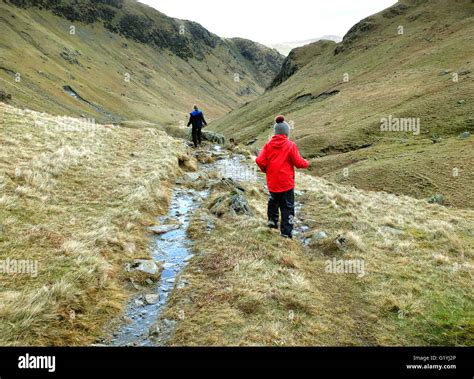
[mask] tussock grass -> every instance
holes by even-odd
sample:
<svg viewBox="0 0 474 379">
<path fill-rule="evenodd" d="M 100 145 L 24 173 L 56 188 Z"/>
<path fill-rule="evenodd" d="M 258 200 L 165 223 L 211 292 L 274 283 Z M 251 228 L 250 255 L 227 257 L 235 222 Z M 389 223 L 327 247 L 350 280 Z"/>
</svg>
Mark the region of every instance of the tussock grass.
<svg viewBox="0 0 474 379">
<path fill-rule="evenodd" d="M 324 229 L 329 238 L 321 243 L 313 241 L 307 248 L 296 240 L 288 241 L 265 227 L 266 202 L 261 188 L 257 194 L 246 191 L 255 216 L 213 218 L 216 230 L 204 232 L 211 215 L 204 209 L 194 217 L 188 232 L 195 242 L 196 255 L 183 275 L 190 286 L 175 290 L 163 318 L 175 319 L 179 323 L 170 344 L 175 345 L 268 345 L 272 346 L 409 345 L 473 345 L 473 320 L 472 272 L 474 240 L 474 213 L 469 210 L 457 210 L 434 205 L 405 196 L 397 196 L 382 192 L 367 192 L 300 173 L 297 187 L 305 193 L 297 198 L 303 203 L 303 209 L 297 216 L 299 222 L 309 226 L 308 236 Z M 334 259 L 363 260 L 365 268 L 365 275 L 327 273 L 327 261 Z M 344 249 L 334 248 L 334 239 L 344 237 Z M 324 250 L 325 244 L 330 244 L 329 252 Z"/>
<path fill-rule="evenodd" d="M 126 264 L 134 259 L 149 257 L 146 227 L 154 222 L 154 216 L 167 210 L 170 181 L 180 172 L 179 163 L 189 161 L 183 144 L 169 137 L 163 132 L 147 128 L 135 130 L 104 125 L 86 126 L 80 120 L 68 119 L 66 130 L 64 120 L 44 114 L 0 104 L 0 222 L 2 229 L 0 236 L 0 260 L 13 259 L 25 259 L 38 261 L 38 276 L 0 274 L 0 345 L 81 345 L 90 343 L 103 333 L 103 325 L 120 311 L 128 294 Z"/>
</svg>

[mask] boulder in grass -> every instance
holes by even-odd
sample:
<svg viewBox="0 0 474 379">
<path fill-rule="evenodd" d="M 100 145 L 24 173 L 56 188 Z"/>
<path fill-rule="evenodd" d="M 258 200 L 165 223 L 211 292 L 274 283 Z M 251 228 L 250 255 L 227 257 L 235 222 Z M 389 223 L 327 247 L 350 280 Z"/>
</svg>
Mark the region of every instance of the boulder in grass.
<svg viewBox="0 0 474 379">
<path fill-rule="evenodd" d="M 316 241 L 320 241 L 325 239 L 329 237 L 328 236 L 327 233 L 323 231 L 318 231 L 320 232 L 315 233 L 313 237 Z"/>
<path fill-rule="evenodd" d="M 431 204 L 445 205 L 445 198 L 444 196 L 440 194 L 436 194 L 430 198 L 428 202 Z"/>
<path fill-rule="evenodd" d="M 208 141 L 219 145 L 225 145 L 226 143 L 226 138 L 224 135 L 210 131 L 206 130 L 202 130 L 202 138 L 204 141 Z M 189 138 L 192 138 L 192 129 L 189 129 L 188 134 Z M 192 146 L 194 145 L 189 144 Z"/>
<path fill-rule="evenodd" d="M 236 189 L 231 193 L 230 202 L 230 211 L 231 215 L 235 216 L 238 215 L 252 215 L 252 213 L 250 209 L 250 207 L 242 191 L 238 189 Z"/>
<path fill-rule="evenodd" d="M 226 214 L 230 214 L 231 216 L 244 215 L 252 215 L 252 212 L 243 191 L 236 188 L 227 194 L 217 197 L 212 203 L 210 207 L 211 213 L 218 217 L 222 217 Z"/>
<path fill-rule="evenodd" d="M 203 139 L 207 141 L 221 145 L 225 145 L 226 141 L 226 139 L 224 135 L 209 131 L 203 131 L 202 134 Z"/>
<path fill-rule="evenodd" d="M 335 238 L 326 238 L 319 240 L 314 238 L 310 240 L 309 245 L 312 250 L 320 253 L 325 256 L 333 256 L 342 255 L 346 252 L 348 245 L 348 241 L 344 236 L 340 236 L 340 235 Z"/>
</svg>

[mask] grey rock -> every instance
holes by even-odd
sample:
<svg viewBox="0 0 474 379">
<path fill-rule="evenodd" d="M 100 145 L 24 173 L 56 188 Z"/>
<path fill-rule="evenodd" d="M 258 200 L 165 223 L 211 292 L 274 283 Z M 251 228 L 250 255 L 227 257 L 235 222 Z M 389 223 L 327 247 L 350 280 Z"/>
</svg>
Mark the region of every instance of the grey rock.
<svg viewBox="0 0 474 379">
<path fill-rule="evenodd" d="M 196 181 L 200 178 L 200 174 L 198 173 L 187 173 L 183 176 L 183 180 L 186 182 L 192 182 Z"/>
<path fill-rule="evenodd" d="M 158 303 L 159 303 L 160 299 L 160 295 L 158 294 L 147 294 L 149 295 L 145 295 L 145 300 L 148 305 L 154 305 Z"/>
<path fill-rule="evenodd" d="M 124 317 L 123 320 L 126 324 L 131 324 L 133 323 L 133 319 L 129 317 Z"/>
<path fill-rule="evenodd" d="M 80 54 L 76 49 L 76 51 L 72 51 L 67 48 L 64 48 L 62 52 L 60 54 L 61 57 L 71 64 L 79 65 L 79 62 L 77 58 Z"/>
<path fill-rule="evenodd" d="M 156 275 L 160 272 L 159 268 L 156 263 L 152 260 L 136 260 L 134 264 L 134 269 L 141 272 L 151 275 Z"/>
<path fill-rule="evenodd" d="M 430 198 L 428 202 L 431 204 L 435 204 L 444 205 L 445 203 L 445 198 L 444 196 L 440 194 L 436 194 Z"/>
<path fill-rule="evenodd" d="M 241 191 L 237 189 L 231 194 L 231 197 L 230 202 L 231 214 L 238 215 L 251 215 L 252 213 L 250 209 L 250 207 L 242 191 Z"/>
<path fill-rule="evenodd" d="M 158 336 L 161 332 L 161 328 L 158 326 L 154 327 L 152 327 L 149 332 L 149 335 L 152 336 Z"/>
<path fill-rule="evenodd" d="M 170 328 L 174 328 L 176 324 L 176 321 L 167 319 L 166 319 L 162 321 L 164 322 L 163 323 L 165 327 Z"/>
<path fill-rule="evenodd" d="M 244 195 L 243 191 L 236 188 L 229 194 L 218 197 L 211 205 L 210 208 L 211 213 L 219 217 L 223 216 L 224 214 L 229 213 L 233 216 L 240 215 L 252 215 L 250 207 Z"/>
<path fill-rule="evenodd" d="M 180 228 L 180 226 L 175 224 L 171 224 L 173 225 L 162 225 L 151 227 L 148 229 L 149 231 L 159 235 L 162 234 L 164 234 Z"/>
<path fill-rule="evenodd" d="M 347 239 L 343 236 L 338 236 L 335 241 L 336 245 L 338 245 L 341 249 L 345 249 L 347 246 Z"/>
<path fill-rule="evenodd" d="M 223 145 L 226 143 L 226 139 L 224 135 L 213 132 L 207 131 L 203 131 L 202 135 L 204 140 L 221 145 Z"/>
<path fill-rule="evenodd" d="M 469 131 L 465 132 L 464 132 L 460 134 L 459 138 L 464 139 L 465 139 L 469 138 L 471 134 L 470 133 Z"/>
<path fill-rule="evenodd" d="M 328 238 L 328 237 L 327 233 L 323 231 L 318 231 L 320 232 L 315 233 L 313 237 L 316 240 L 323 240 L 327 238 Z"/>
</svg>

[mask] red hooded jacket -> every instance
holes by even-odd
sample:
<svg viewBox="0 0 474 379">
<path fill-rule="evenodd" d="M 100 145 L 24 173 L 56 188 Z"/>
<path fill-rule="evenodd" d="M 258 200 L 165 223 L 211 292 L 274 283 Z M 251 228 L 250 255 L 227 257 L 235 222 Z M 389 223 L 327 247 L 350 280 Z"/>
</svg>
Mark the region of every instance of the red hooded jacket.
<svg viewBox="0 0 474 379">
<path fill-rule="evenodd" d="M 270 192 L 279 193 L 288 191 L 295 188 L 295 174 L 294 167 L 301 169 L 308 169 L 309 163 L 300 156 L 297 145 L 288 139 L 287 135 L 276 135 L 265 145 L 256 160 L 257 164 L 267 177 L 267 185 Z"/>
</svg>

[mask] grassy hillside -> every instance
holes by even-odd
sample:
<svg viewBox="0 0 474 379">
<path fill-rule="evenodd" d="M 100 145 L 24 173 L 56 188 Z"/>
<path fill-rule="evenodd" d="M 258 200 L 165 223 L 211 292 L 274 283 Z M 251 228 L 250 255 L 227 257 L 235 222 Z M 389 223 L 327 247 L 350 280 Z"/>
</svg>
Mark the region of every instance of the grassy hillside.
<svg viewBox="0 0 474 379">
<path fill-rule="evenodd" d="M 383 190 L 412 195 L 421 198 L 428 198 L 438 193 L 444 195 L 446 204 L 467 207 L 474 207 L 474 172 L 470 169 L 474 162 L 474 140 L 466 133 L 463 140 L 459 134 L 474 131 L 473 117 L 474 79 L 474 4 L 470 1 L 439 1 L 402 1 L 391 8 L 362 20 L 349 31 L 340 44 L 324 41 L 297 49 L 286 60 L 273 88 L 264 95 L 214 123 L 212 128 L 245 143 L 258 139 L 251 145 L 258 149 L 270 137 L 274 115 L 282 113 L 295 123 L 292 137 L 300 146 L 303 154 L 312 160 L 313 173 L 339 182 L 350 183 L 367 190 Z M 412 131 L 381 131 L 381 120 L 390 117 L 401 119 L 419 119 L 419 134 Z"/>
<path fill-rule="evenodd" d="M 136 130 L 100 125 L 85 124 L 83 120 L 57 117 L 31 111 L 24 111 L 0 103 L 0 261 L 2 268 L 0 283 L 0 345 L 82 345 L 91 343 L 102 334 L 104 324 L 120 312 L 129 294 L 126 284 L 132 276 L 124 267 L 138 258 L 147 259 L 149 254 L 146 226 L 153 225 L 156 215 L 167 212 L 170 181 L 180 173 L 179 161 L 186 161 L 186 150 L 182 143 L 169 137 L 166 133 L 150 129 Z M 6 260 L 36 262 L 36 271 L 4 273 L 3 264 Z"/>
<path fill-rule="evenodd" d="M 212 212 L 215 199 L 230 193 L 229 189 L 214 185 L 210 198 L 194 217 L 188 233 L 195 242 L 196 255 L 190 262 L 181 279 L 187 286 L 175 288 L 170 303 L 162 318 L 177 321 L 177 329 L 169 343 L 180 346 L 389 346 L 473 346 L 474 335 L 472 279 L 474 242 L 474 211 L 442 207 L 409 197 L 369 192 L 300 173 L 297 177 L 299 207 L 295 223 L 298 230 L 304 224 L 308 228 L 297 237 L 311 238 L 307 245 L 301 243 L 298 238 L 292 241 L 280 238 L 279 231 L 270 230 L 266 225 L 267 218 L 266 195 L 262 186 L 255 183 L 239 183 L 252 209 L 252 215 L 232 216 L 226 207 L 218 219 Z M 358 262 L 359 271 L 328 271 L 328 262 L 332 265 L 334 261 L 344 263 Z M 322 231 L 328 234 L 326 238 L 314 237 Z"/>
<path fill-rule="evenodd" d="M 255 42 L 241 38 L 232 38 L 225 41 L 235 50 L 239 51 L 243 58 L 252 63 L 252 76 L 256 78 L 260 84 L 268 84 L 272 82 L 277 74 L 281 69 L 283 61 L 282 55 L 276 50 Z"/>
<path fill-rule="evenodd" d="M 190 107 L 196 102 L 202 106 L 211 120 L 217 118 L 261 94 L 279 70 L 283 57 L 273 50 L 253 44 L 254 55 L 250 56 L 236 43 L 217 37 L 196 23 L 174 19 L 134 0 L 100 1 L 82 0 L 73 4 L 67 0 L 58 1 L 13 0 L 0 3 L 0 88 L 12 95 L 11 104 L 62 115 L 93 117 L 100 121 L 115 122 L 126 120 L 145 120 L 166 125 L 177 125 L 186 118 Z"/>
</svg>

